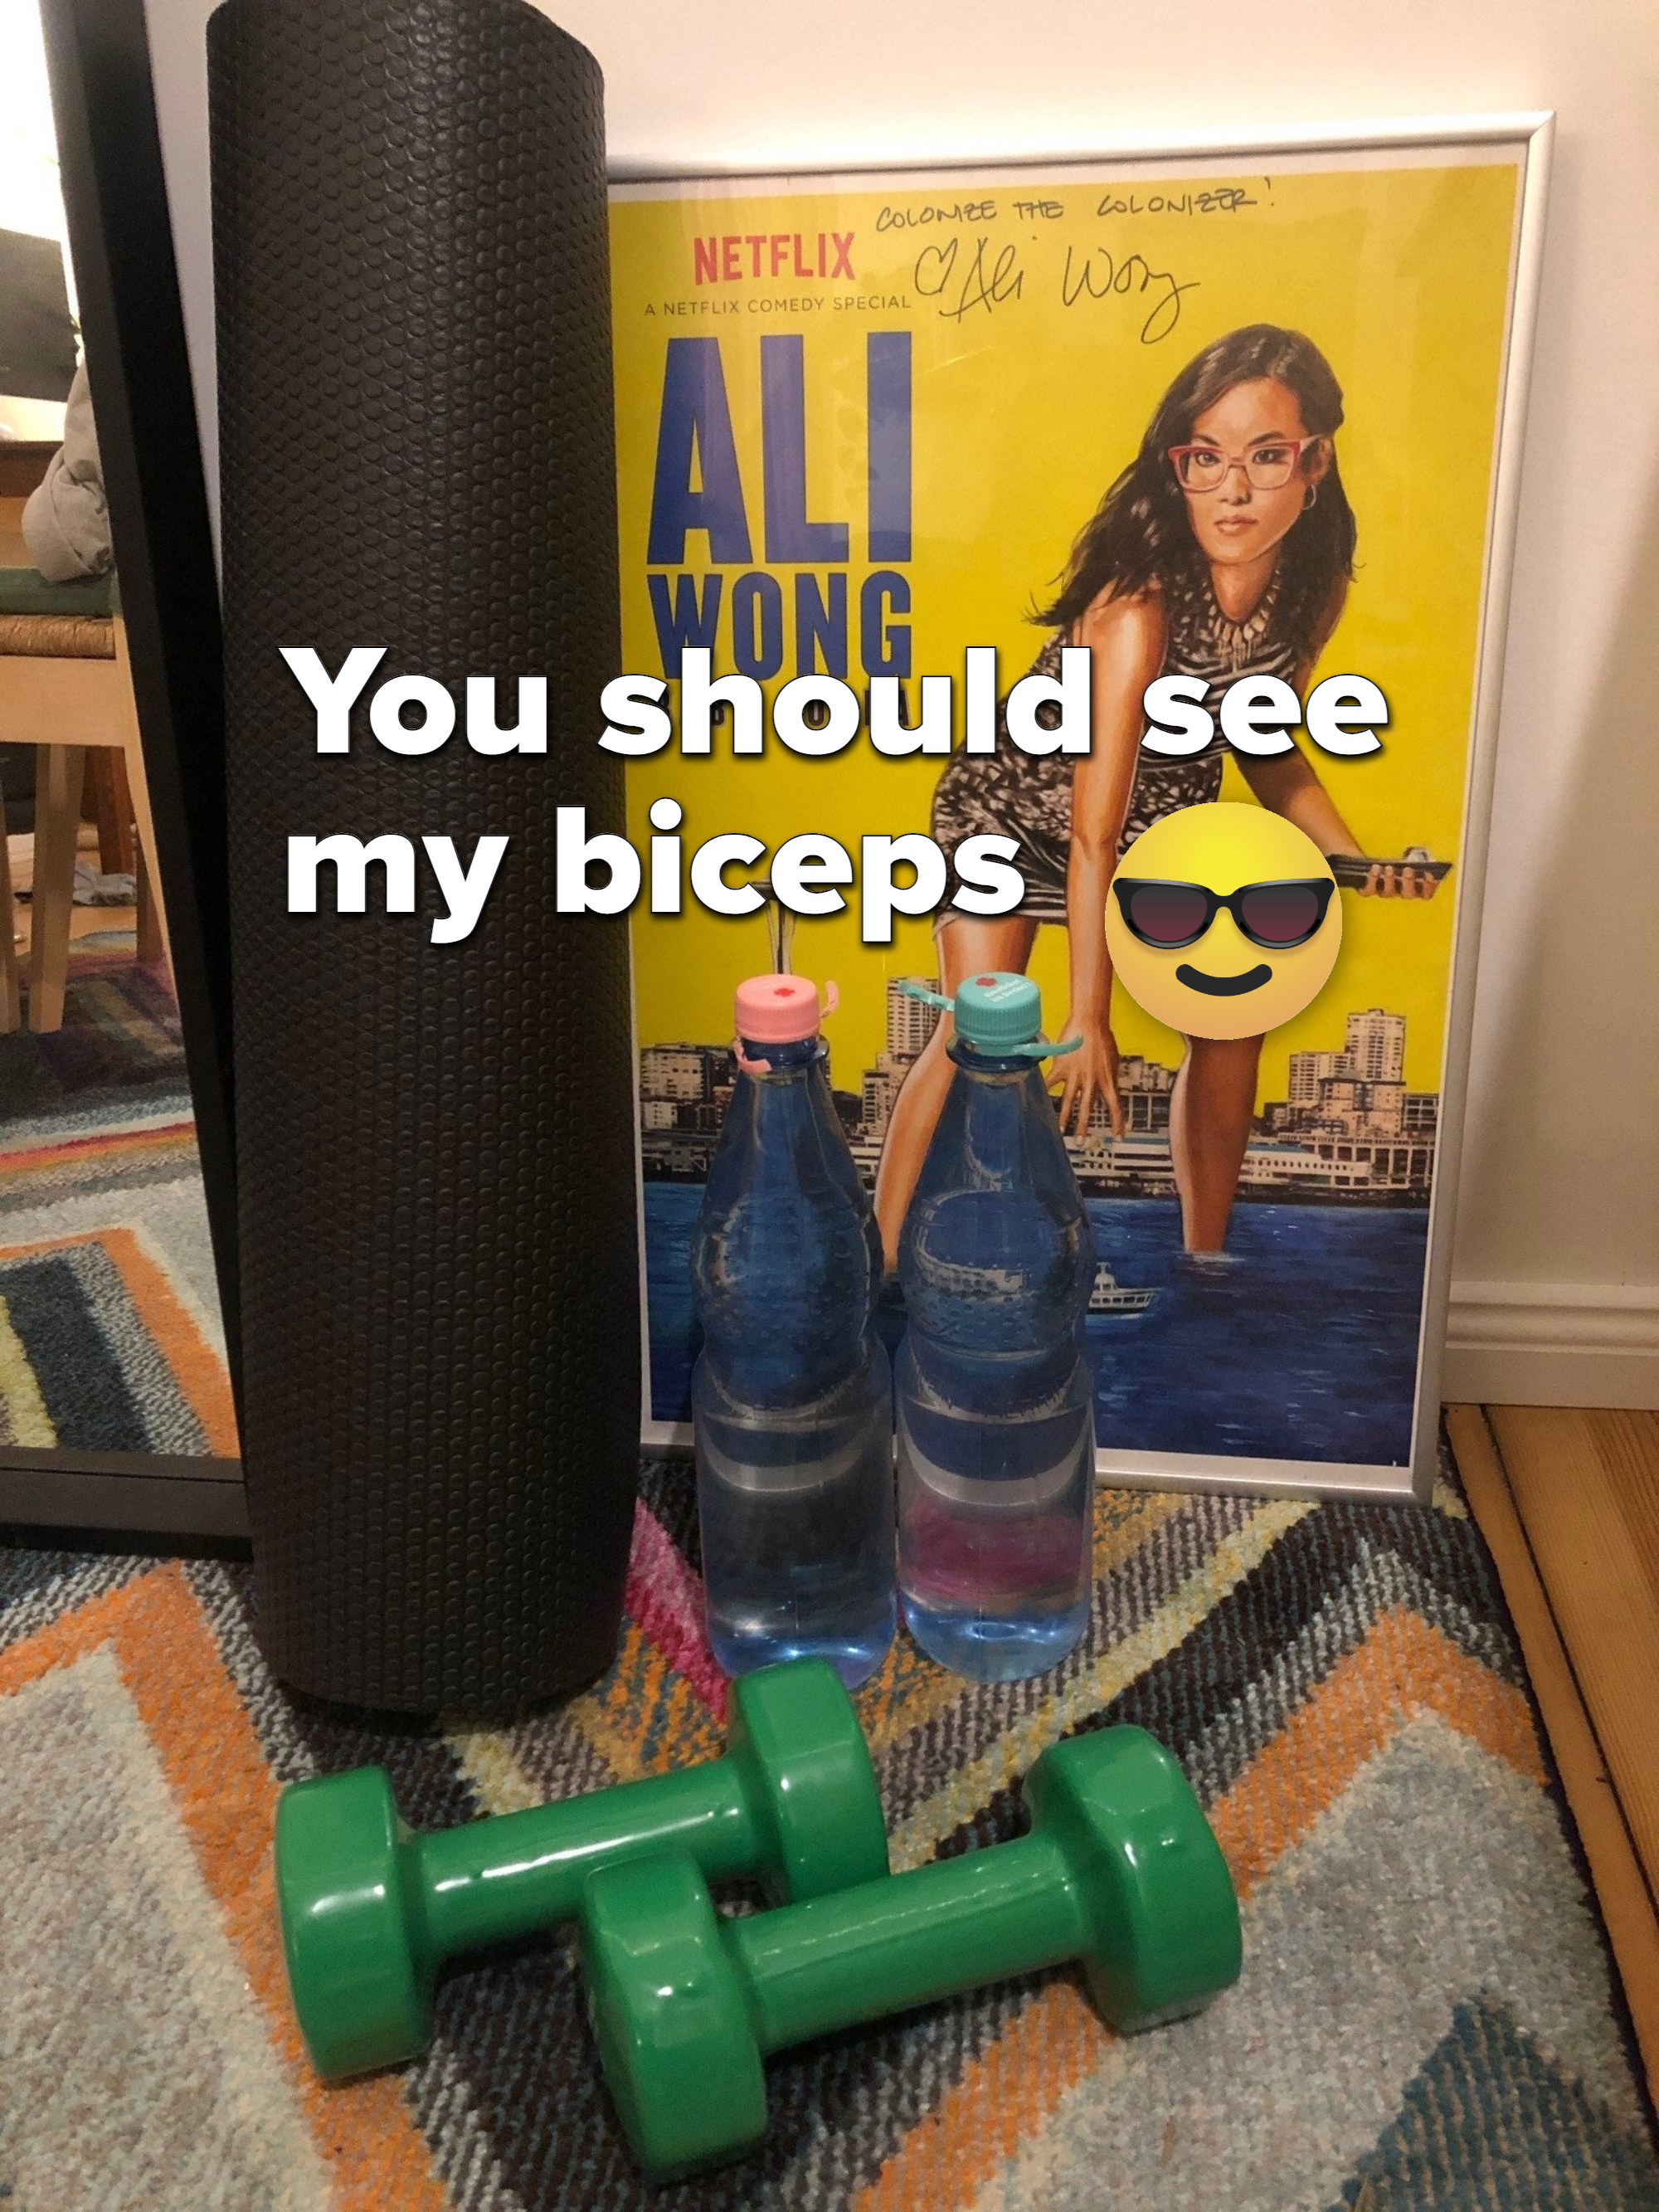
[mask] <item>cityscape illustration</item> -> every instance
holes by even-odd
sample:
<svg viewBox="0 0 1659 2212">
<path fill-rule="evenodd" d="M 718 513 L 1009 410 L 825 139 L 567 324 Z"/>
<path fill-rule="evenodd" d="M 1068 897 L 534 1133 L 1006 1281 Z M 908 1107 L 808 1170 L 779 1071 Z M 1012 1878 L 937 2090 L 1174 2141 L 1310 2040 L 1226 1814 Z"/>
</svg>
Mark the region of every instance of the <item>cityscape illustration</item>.
<svg viewBox="0 0 1659 2212">
<path fill-rule="evenodd" d="M 1430 1196 L 1437 1122 L 1438 1093 L 1410 1091 L 1404 1081 L 1405 1016 L 1375 1007 L 1347 1013 L 1342 1044 L 1290 1055 L 1287 1098 L 1268 1102 L 1256 1118 L 1237 1190 L 1240 1200 L 1422 1206 Z M 641 1050 L 639 1090 L 643 1172 L 647 1181 L 702 1182 L 706 1176 L 730 1096 L 735 1073 L 729 1043 L 674 1042 Z M 1175 1189 L 1168 1130 L 1176 1069 L 1139 1056 L 1124 1055 L 1119 1071 L 1126 1133 L 1115 1137 L 1103 1107 L 1096 1106 L 1087 1129 L 1066 1139 L 1080 1187 L 1099 1195 L 1165 1197 Z M 930 1038 L 938 1013 L 899 988 L 906 981 L 937 988 L 936 978 L 891 978 L 886 988 L 886 1043 L 854 1090 L 838 1086 L 831 1066 L 832 1097 L 861 1174 L 872 1182 L 896 1093 Z"/>
</svg>

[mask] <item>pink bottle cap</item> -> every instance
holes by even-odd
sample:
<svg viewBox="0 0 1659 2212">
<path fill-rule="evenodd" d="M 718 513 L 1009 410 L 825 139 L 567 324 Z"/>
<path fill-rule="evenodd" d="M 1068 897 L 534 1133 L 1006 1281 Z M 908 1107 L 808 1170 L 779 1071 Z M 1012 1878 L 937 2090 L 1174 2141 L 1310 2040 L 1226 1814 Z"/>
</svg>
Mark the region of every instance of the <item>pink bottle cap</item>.
<svg viewBox="0 0 1659 2212">
<path fill-rule="evenodd" d="M 823 1019 L 834 1010 L 838 996 L 834 984 L 827 985 L 825 1001 L 821 1005 L 817 988 L 809 979 L 792 975 L 770 974 L 748 979 L 738 986 L 735 996 L 735 1023 L 738 1036 L 750 1042 L 783 1043 L 804 1041 L 817 1035 Z"/>
</svg>

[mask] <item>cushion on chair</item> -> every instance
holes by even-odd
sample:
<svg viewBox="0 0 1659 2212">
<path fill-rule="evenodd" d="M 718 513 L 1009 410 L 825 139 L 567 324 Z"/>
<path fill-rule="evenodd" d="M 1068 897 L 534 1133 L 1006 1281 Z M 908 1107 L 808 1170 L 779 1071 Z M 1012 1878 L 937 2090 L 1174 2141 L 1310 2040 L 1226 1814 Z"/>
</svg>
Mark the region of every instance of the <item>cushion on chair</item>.
<svg viewBox="0 0 1659 2212">
<path fill-rule="evenodd" d="M 0 614 L 57 614 L 108 618 L 112 612 L 113 574 L 94 578 L 80 578 L 61 583 L 48 582 L 33 568 L 0 568 Z"/>
<path fill-rule="evenodd" d="M 0 653 L 37 657 L 113 659 L 115 651 L 112 622 L 115 583 L 112 574 L 58 583 L 48 582 L 32 568 L 0 568 Z"/>
</svg>

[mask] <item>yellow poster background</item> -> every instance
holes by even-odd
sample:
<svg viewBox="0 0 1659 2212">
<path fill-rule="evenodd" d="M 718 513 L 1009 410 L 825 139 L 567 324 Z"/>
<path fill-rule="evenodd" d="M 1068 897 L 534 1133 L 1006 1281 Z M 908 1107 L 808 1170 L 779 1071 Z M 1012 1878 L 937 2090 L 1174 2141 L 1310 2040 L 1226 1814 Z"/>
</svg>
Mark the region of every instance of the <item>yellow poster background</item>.
<svg viewBox="0 0 1659 2212">
<path fill-rule="evenodd" d="M 1329 359 L 1346 396 L 1336 452 L 1358 526 L 1356 582 L 1316 675 L 1355 671 L 1380 683 L 1393 710 L 1382 753 L 1352 762 L 1305 750 L 1367 852 L 1459 854 L 1518 178 L 1515 159 L 1347 155 L 1273 174 L 981 171 L 975 177 L 843 187 L 821 179 L 615 199 L 611 220 L 625 666 L 662 671 L 647 588 L 647 538 L 667 345 L 677 336 L 719 338 L 757 567 L 764 567 L 759 338 L 799 331 L 805 346 L 807 514 L 849 521 L 850 681 L 861 689 L 856 603 L 867 559 L 865 338 L 872 328 L 913 333 L 912 684 L 930 672 L 956 678 L 959 732 L 963 648 L 995 646 L 1002 689 L 1026 670 L 1045 635 L 1028 616 L 1054 588 L 1076 535 L 1133 454 L 1164 389 L 1194 353 L 1237 325 L 1267 320 L 1306 331 Z M 798 831 L 828 832 L 855 856 L 864 834 L 927 829 L 938 759 L 883 760 L 862 736 L 836 758 L 804 760 L 769 738 L 764 760 L 733 761 L 717 737 L 711 759 L 685 759 L 676 748 L 629 765 L 629 834 L 643 854 L 653 798 L 680 800 L 686 851 L 717 831 L 747 830 L 772 848 Z M 1406 1082 L 1415 1091 L 1440 1087 L 1455 896 L 1422 904 L 1344 895 L 1344 941 L 1334 973 L 1314 1006 L 1266 1041 L 1258 1101 L 1285 1097 L 1291 1052 L 1341 1048 L 1345 1011 L 1378 1006 L 1407 1016 Z M 769 964 L 764 918 L 717 919 L 688 898 L 679 917 L 633 916 L 638 1042 L 727 1039 L 734 982 Z M 853 1091 L 884 1042 L 884 978 L 936 973 L 930 920 L 898 920 L 890 947 L 860 944 L 855 886 L 842 915 L 798 922 L 793 964 L 843 994 L 830 1034 L 836 1083 Z M 852 279 L 750 275 L 695 283 L 696 238 L 851 232 Z M 1182 1047 L 1117 989 L 1112 1023 L 1121 1049 L 1176 1065 Z M 1065 932 L 1042 929 L 1031 962 L 1052 1032 L 1067 1011 Z M 690 533 L 684 568 L 701 579 L 712 567 L 706 534 Z M 1087 258 L 1106 296 L 1063 297 Z M 788 571 L 776 570 L 786 589 L 786 678 L 795 674 Z M 928 209 L 970 209 L 979 220 L 930 221 Z M 724 610 L 714 667 L 732 667 Z M 1250 797 L 1230 762 L 1222 797 Z"/>
</svg>

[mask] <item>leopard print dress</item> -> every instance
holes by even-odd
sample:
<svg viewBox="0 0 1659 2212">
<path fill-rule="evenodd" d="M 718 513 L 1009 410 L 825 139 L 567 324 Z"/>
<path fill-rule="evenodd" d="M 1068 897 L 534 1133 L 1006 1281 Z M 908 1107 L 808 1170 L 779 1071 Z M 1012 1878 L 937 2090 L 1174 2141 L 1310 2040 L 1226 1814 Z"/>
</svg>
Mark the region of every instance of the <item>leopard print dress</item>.
<svg viewBox="0 0 1659 2212">
<path fill-rule="evenodd" d="M 934 789 L 931 831 L 947 857 L 954 890 L 956 850 L 969 836 L 995 834 L 1017 838 L 1020 849 L 1014 861 L 1027 887 L 1018 912 L 1036 921 L 1065 925 L 1074 756 L 1032 757 L 1021 751 L 1008 738 L 1005 702 L 999 707 L 994 755 L 952 754 Z M 1162 673 L 1195 676 L 1206 684 L 1203 705 L 1214 719 L 1227 686 L 1242 678 L 1272 675 L 1294 684 L 1298 656 L 1292 641 L 1273 633 L 1278 576 L 1244 622 L 1230 622 L 1216 603 L 1206 565 L 1198 575 L 1164 589 L 1170 633 Z M 1118 848 L 1120 854 L 1152 823 L 1185 807 L 1217 799 L 1227 747 L 1218 732 L 1203 752 L 1176 759 L 1141 751 Z M 1068 633 L 1059 631 L 1045 643 L 1029 672 L 1056 678 Z M 958 917 L 948 903 L 939 910 L 939 927 Z"/>
</svg>

